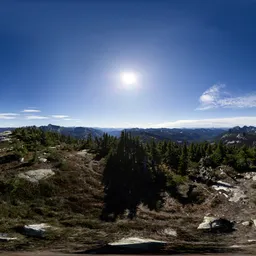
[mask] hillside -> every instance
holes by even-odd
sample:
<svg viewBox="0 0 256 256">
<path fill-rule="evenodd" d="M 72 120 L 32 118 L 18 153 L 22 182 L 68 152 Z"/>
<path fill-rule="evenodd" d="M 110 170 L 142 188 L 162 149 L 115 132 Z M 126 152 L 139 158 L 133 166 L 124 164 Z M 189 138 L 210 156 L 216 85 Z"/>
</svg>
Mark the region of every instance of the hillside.
<svg viewBox="0 0 256 256">
<path fill-rule="evenodd" d="M 227 145 L 239 145 L 256 146 L 256 127 L 251 126 L 247 127 L 249 126 L 240 127 L 238 126 L 228 130 L 228 131 L 215 138 L 220 140 Z"/>
<path fill-rule="evenodd" d="M 102 181 L 106 162 L 104 158 L 99 159 L 93 151 L 82 149 L 77 143 L 68 146 L 64 141 L 52 146 L 43 146 L 37 147 L 36 158 L 33 149 L 26 153 L 22 161 L 15 156 L 12 142 L 0 144 L 0 233 L 5 233 L 18 239 L 1 243 L 3 250 L 49 250 L 71 252 L 84 251 L 101 247 L 107 243 L 112 242 L 124 237 L 141 237 L 167 241 L 167 246 L 163 249 L 168 252 L 187 252 L 232 251 L 232 245 L 237 250 L 253 251 L 255 247 L 255 216 L 256 204 L 255 200 L 256 192 L 256 173 L 250 171 L 238 174 L 233 168 L 226 166 L 220 166 L 214 169 L 204 166 L 202 160 L 198 168 L 191 168 L 187 170 L 187 178 L 178 183 L 177 190 L 180 196 L 176 197 L 165 193 L 163 206 L 157 210 L 150 210 L 145 204 L 139 204 L 136 217 L 131 220 L 127 217 L 127 212 L 117 218 L 115 222 L 101 221 L 100 217 L 104 206 L 104 187 Z M 225 218 L 231 221 L 235 221 L 235 231 L 228 233 L 216 233 L 197 229 L 205 215 Z M 22 233 L 22 225 L 35 224 L 38 223 L 46 223 L 54 227 L 44 238 L 35 238 Z M 48 176 L 42 176 L 43 170 L 48 170 Z M 11 136 L 13 142 L 15 137 Z"/>
</svg>

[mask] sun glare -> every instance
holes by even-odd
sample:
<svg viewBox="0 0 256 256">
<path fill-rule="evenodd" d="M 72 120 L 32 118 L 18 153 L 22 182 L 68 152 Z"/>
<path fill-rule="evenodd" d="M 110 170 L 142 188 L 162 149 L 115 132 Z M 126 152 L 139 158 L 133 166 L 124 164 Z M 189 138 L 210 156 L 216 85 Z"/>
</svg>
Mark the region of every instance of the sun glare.
<svg viewBox="0 0 256 256">
<path fill-rule="evenodd" d="M 131 72 L 123 72 L 125 73 L 121 73 L 121 80 L 123 84 L 128 85 L 133 85 L 137 83 L 137 77 L 135 73 Z"/>
</svg>

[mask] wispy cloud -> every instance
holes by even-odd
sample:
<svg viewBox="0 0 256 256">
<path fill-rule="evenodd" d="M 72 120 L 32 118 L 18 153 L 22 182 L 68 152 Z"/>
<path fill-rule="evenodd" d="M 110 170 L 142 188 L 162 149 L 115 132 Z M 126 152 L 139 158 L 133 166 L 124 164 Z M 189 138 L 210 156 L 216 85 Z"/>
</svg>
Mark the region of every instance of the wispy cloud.
<svg viewBox="0 0 256 256">
<path fill-rule="evenodd" d="M 240 116 L 242 117 L 219 118 L 203 119 L 179 120 L 171 122 L 166 122 L 155 125 L 151 125 L 151 127 L 158 128 L 198 128 L 227 127 L 241 126 L 248 125 L 246 126 L 255 125 L 256 123 L 256 117 L 244 116 Z"/>
<path fill-rule="evenodd" d="M 64 115 L 51 115 L 51 117 L 58 119 L 66 119 L 70 116 Z"/>
<path fill-rule="evenodd" d="M 32 120 L 38 120 L 45 119 L 49 119 L 49 117 L 44 116 L 30 115 L 28 116 L 26 116 L 25 119 Z"/>
<path fill-rule="evenodd" d="M 22 111 L 20 112 L 27 113 L 38 113 L 42 111 L 35 109 L 25 109 Z"/>
<path fill-rule="evenodd" d="M 252 93 L 245 95 L 240 96 L 238 97 L 234 97 L 230 96 L 230 94 L 222 90 L 226 86 L 223 84 L 217 84 L 215 85 L 214 85 L 208 89 L 201 95 L 199 99 L 200 105 L 197 109 L 198 110 L 206 110 L 216 108 L 249 108 L 256 107 L 256 93 Z"/>
<path fill-rule="evenodd" d="M 61 120 L 69 121 L 73 121 L 79 123 L 83 121 L 79 119 L 68 118 L 65 118 Z"/>
<path fill-rule="evenodd" d="M 14 119 L 18 116 L 20 115 L 16 113 L 0 113 L 0 119 Z"/>
</svg>

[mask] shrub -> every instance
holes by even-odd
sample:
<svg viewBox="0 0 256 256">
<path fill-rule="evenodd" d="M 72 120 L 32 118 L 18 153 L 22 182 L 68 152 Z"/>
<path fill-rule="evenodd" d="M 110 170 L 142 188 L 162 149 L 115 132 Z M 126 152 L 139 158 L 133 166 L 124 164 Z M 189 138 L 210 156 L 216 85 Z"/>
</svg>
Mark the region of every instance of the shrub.
<svg viewBox="0 0 256 256">
<path fill-rule="evenodd" d="M 49 156 L 46 158 L 50 161 L 55 162 L 60 162 L 62 161 L 62 157 L 61 153 L 55 150 L 49 150 Z"/>
<path fill-rule="evenodd" d="M 255 181 L 252 185 L 251 183 L 251 188 L 256 189 L 256 183 Z"/>
</svg>

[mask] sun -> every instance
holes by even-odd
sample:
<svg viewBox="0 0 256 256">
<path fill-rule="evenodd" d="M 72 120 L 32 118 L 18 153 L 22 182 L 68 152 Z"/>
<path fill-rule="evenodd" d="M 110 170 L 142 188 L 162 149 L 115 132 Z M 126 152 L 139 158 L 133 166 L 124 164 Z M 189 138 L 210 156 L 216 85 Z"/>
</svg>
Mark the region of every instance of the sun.
<svg viewBox="0 0 256 256">
<path fill-rule="evenodd" d="M 128 85 L 133 85 L 137 83 L 137 75 L 133 72 L 124 72 L 122 73 L 121 74 L 121 80 L 123 84 Z"/>
</svg>

